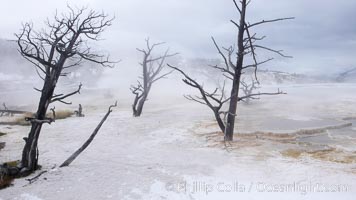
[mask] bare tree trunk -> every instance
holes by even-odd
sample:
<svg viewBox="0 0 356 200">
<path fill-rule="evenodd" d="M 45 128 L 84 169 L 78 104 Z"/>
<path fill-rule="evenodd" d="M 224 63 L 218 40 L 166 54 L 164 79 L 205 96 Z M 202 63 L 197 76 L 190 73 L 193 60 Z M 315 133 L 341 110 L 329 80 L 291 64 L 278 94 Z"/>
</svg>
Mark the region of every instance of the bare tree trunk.
<svg viewBox="0 0 356 200">
<path fill-rule="evenodd" d="M 47 79 L 44 84 L 41 96 L 39 105 L 35 116 L 36 120 L 31 121 L 31 129 L 29 134 L 27 138 L 24 138 L 25 142 L 25 146 L 23 150 L 21 164 L 25 171 L 31 172 L 37 169 L 38 165 L 38 141 L 41 130 L 43 123 L 36 121 L 39 120 L 46 120 L 46 115 L 55 87 L 54 83 L 58 79 L 53 80 Z"/>
<path fill-rule="evenodd" d="M 38 140 L 42 126 L 42 124 L 33 124 L 30 131 L 28 138 L 24 138 L 25 140 L 25 146 L 23 150 L 21 164 L 24 170 L 23 172 L 25 173 L 27 172 L 31 172 L 37 169 L 38 167 L 38 153 L 39 155 L 37 144 L 38 146 Z"/>
<path fill-rule="evenodd" d="M 143 93 L 140 98 L 136 98 L 133 105 L 133 113 L 134 117 L 138 117 L 141 116 L 145 102 L 146 102 L 150 89 L 149 88 L 145 90 L 144 89 Z"/>
<path fill-rule="evenodd" d="M 225 128 L 226 128 L 224 123 L 222 119 L 221 118 L 219 111 L 216 109 L 214 111 L 214 115 L 219 127 L 223 133 L 224 131 L 225 133 Z"/>
<path fill-rule="evenodd" d="M 143 60 L 140 64 L 142 67 L 142 82 L 138 80 L 138 85 L 136 86 L 132 85 L 130 89 L 135 96 L 134 102 L 132 106 L 133 112 L 133 117 L 139 117 L 142 113 L 145 102 L 147 99 L 151 88 L 153 83 L 169 75 L 172 71 L 162 74 L 163 70 L 165 66 L 164 64 L 166 59 L 173 56 L 177 55 L 177 53 L 173 54 L 168 54 L 169 50 L 168 48 L 163 56 L 153 57 L 152 52 L 155 47 L 164 44 L 162 43 L 156 43 L 151 45 L 148 38 L 146 41 L 147 49 L 136 49 L 143 53 Z"/>
<path fill-rule="evenodd" d="M 147 98 L 147 95 L 145 95 L 139 100 L 135 102 L 137 102 L 136 105 L 134 103 L 133 108 L 133 113 L 134 117 L 138 117 L 141 116 L 143 109 L 144 104 Z"/>
<path fill-rule="evenodd" d="M 136 94 L 134 102 L 132 107 L 133 109 L 133 116 L 136 117 L 140 117 L 142 113 L 145 101 L 146 101 L 150 90 L 150 84 L 152 84 L 148 82 L 147 71 L 147 65 L 144 61 L 143 68 L 143 76 L 144 74 L 143 81 L 143 87 L 142 92 L 141 94 L 137 93 Z M 147 59 L 146 57 L 145 59 Z"/>
<path fill-rule="evenodd" d="M 225 136 L 225 140 L 227 141 L 231 141 L 233 140 L 234 128 L 237 106 L 237 104 L 239 100 L 239 92 L 241 77 L 241 70 L 243 69 L 244 53 L 245 50 L 244 45 L 245 20 L 246 10 L 246 0 L 242 0 L 242 4 L 240 16 L 240 22 L 238 34 L 237 38 L 238 44 L 238 50 L 237 54 L 238 56 L 236 64 L 235 72 L 233 80 L 233 86 L 232 86 L 230 103 L 228 112 Z"/>
<path fill-rule="evenodd" d="M 133 113 L 134 117 L 137 117 L 141 116 L 143 109 L 144 104 L 147 99 L 150 89 L 150 82 L 149 82 L 147 61 L 149 54 L 145 54 L 144 56 L 144 60 L 142 65 L 143 67 L 143 89 L 141 97 L 137 100 L 135 100 L 136 104 L 134 104 Z M 136 97 L 137 99 L 137 96 Z"/>
<path fill-rule="evenodd" d="M 237 76 L 236 75 L 236 80 L 234 80 L 233 85 L 231 92 L 231 98 L 229 103 L 229 107 L 227 116 L 227 120 L 225 134 L 224 136 L 226 141 L 232 141 L 234 132 L 236 114 L 237 108 L 239 88 L 240 81 L 239 81 L 241 74 Z"/>
<path fill-rule="evenodd" d="M 82 152 L 86 149 L 93 140 L 97 134 L 101 127 L 108 117 L 112 111 L 112 107 L 116 107 L 117 106 L 117 102 L 116 101 L 115 105 L 111 105 L 108 110 L 106 114 L 98 125 L 94 131 L 85 143 L 75 152 L 64 162 L 59 166 L 62 167 L 69 166 Z"/>
</svg>

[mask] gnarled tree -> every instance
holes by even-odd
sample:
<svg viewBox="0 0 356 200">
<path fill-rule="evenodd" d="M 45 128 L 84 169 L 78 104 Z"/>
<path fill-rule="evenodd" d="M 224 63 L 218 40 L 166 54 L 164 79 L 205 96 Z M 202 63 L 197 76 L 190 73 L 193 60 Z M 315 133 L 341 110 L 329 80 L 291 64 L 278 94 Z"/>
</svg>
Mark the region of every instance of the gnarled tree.
<svg viewBox="0 0 356 200">
<path fill-rule="evenodd" d="M 170 54 L 168 48 L 163 55 L 155 56 L 153 50 L 158 46 L 159 46 L 165 43 L 156 43 L 151 45 L 149 39 L 146 39 L 146 49 L 141 49 L 137 48 L 137 50 L 143 54 L 143 58 L 142 63 L 138 63 L 142 66 L 142 75 L 138 81 L 137 85 L 132 85 L 130 89 L 135 96 L 134 102 L 132 106 L 133 112 L 133 116 L 138 117 L 142 114 L 143 106 L 146 101 L 153 84 L 157 81 L 168 76 L 172 71 L 164 73 L 165 63 L 166 59 L 174 56 L 178 53 Z"/>
<path fill-rule="evenodd" d="M 218 45 L 214 38 L 212 38 L 213 43 L 219 54 L 222 58 L 224 62 L 223 66 L 216 65 L 212 67 L 222 72 L 227 81 L 231 81 L 231 88 L 228 96 L 225 95 L 225 87 L 221 89 L 217 89 L 212 92 L 207 92 L 203 87 L 181 70 L 175 67 L 168 65 L 172 68 L 180 72 L 185 78 L 182 80 L 188 85 L 198 89 L 201 96 L 188 96 L 188 99 L 193 100 L 206 105 L 212 109 L 222 132 L 224 132 L 224 139 L 228 141 L 233 140 L 233 135 L 234 131 L 236 114 L 238 102 L 250 98 L 262 95 L 274 95 L 283 94 L 283 92 L 278 90 L 277 92 L 271 93 L 253 93 L 241 96 L 239 93 L 241 85 L 241 78 L 244 71 L 251 68 L 254 69 L 255 80 L 258 82 L 257 75 L 257 67 L 274 59 L 272 57 L 262 61 L 258 61 L 256 52 L 259 50 L 264 50 L 278 54 L 283 57 L 288 57 L 283 54 L 281 50 L 275 50 L 258 44 L 258 42 L 264 39 L 265 37 L 259 37 L 256 33 L 252 33 L 252 29 L 258 26 L 273 22 L 281 21 L 294 18 L 282 18 L 270 20 L 264 20 L 254 23 L 249 23 L 246 19 L 247 7 L 251 1 L 247 0 L 241 0 L 240 5 L 234 0 L 233 2 L 239 15 L 239 22 L 231 21 L 237 29 L 237 47 L 236 49 L 232 46 L 225 48 Z M 221 111 L 221 109 L 226 102 L 227 105 L 227 111 Z M 250 57 L 251 63 L 246 62 L 246 57 Z M 221 115 L 223 115 L 225 120 L 221 120 Z M 217 104 L 212 105 L 212 101 Z"/>
<path fill-rule="evenodd" d="M 108 57 L 94 53 L 88 45 L 89 40 L 94 41 L 98 40 L 100 35 L 107 27 L 111 25 L 113 18 L 109 18 L 106 14 L 93 11 L 85 8 L 79 9 L 73 9 L 68 6 L 69 12 L 59 16 L 56 14 L 53 21 L 46 20 L 46 28 L 39 31 L 35 31 L 32 24 L 27 23 L 23 25 L 22 31 L 18 34 L 16 34 L 19 51 L 23 57 L 34 65 L 39 76 L 43 81 L 42 89 L 35 89 L 41 93 L 41 95 L 35 117 L 26 119 L 31 122 L 31 130 L 25 139 L 25 145 L 23 150 L 21 164 L 20 168 L 22 173 L 30 173 L 38 168 L 38 141 L 43 123 L 51 123 L 55 120 L 45 116 L 51 103 L 58 102 L 69 104 L 65 99 L 80 92 L 82 85 L 80 84 L 77 90 L 68 94 L 55 94 L 55 89 L 61 76 L 66 76 L 69 70 L 85 61 L 93 62 L 103 66 L 113 67 L 114 63 L 109 61 Z M 55 115 L 53 108 L 53 117 Z"/>
</svg>

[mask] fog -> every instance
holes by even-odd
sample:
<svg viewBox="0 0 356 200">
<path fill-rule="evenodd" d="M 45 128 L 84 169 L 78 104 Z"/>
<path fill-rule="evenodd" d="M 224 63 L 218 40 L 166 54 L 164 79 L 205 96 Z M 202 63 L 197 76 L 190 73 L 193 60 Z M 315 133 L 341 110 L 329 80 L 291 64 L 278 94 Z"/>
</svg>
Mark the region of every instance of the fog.
<svg viewBox="0 0 356 200">
<path fill-rule="evenodd" d="M 2 51 L 1 60 L 1 73 L 11 73 L 10 77 L 23 78 L 34 82 L 22 86 L 26 91 L 41 83 L 32 66 L 18 54 L 16 44 L 7 41 L 15 39 L 14 34 L 20 31 L 22 23 L 31 22 L 37 31 L 45 27 L 44 22 L 47 18 L 51 20 L 56 12 L 61 13 L 68 11 L 67 5 L 74 7 L 87 7 L 98 11 L 102 11 L 115 18 L 113 23 L 101 36 L 101 40 L 92 44 L 98 53 L 110 54 L 111 59 L 115 61 L 121 60 L 113 69 L 84 65 L 73 71 L 77 71 L 68 78 L 62 78 L 60 84 L 65 85 L 83 82 L 87 88 L 94 87 L 105 88 L 125 96 L 131 95 L 128 89 L 130 85 L 135 83 L 140 72 L 139 63 L 143 56 L 135 49 L 144 47 L 146 38 L 150 38 L 152 42 L 167 42 L 155 52 L 159 54 L 170 48 L 171 52 L 181 53 L 169 62 L 182 65 L 206 84 L 210 83 L 206 76 L 210 74 L 210 78 L 214 78 L 214 72 L 203 73 L 208 67 L 209 62 L 220 58 L 210 38 L 212 35 L 222 47 L 236 44 L 236 30 L 229 19 L 237 19 L 237 13 L 230 0 L 169 0 L 165 1 L 153 0 L 144 1 L 140 0 L 111 0 L 50 1 L 41 0 L 27 1 L 15 0 L 4 3 L 0 15 L 0 34 Z M 345 0 L 340 1 L 322 0 L 311 1 L 305 0 L 293 1 L 278 0 L 267 2 L 260 0 L 256 0 L 251 3 L 247 18 L 251 22 L 282 17 L 294 17 L 296 19 L 265 25 L 255 30 L 260 36 L 266 35 L 265 45 L 275 49 L 283 49 L 285 54 L 293 56 L 292 60 L 273 55 L 274 61 L 262 66 L 261 69 L 277 70 L 308 75 L 322 79 L 334 79 L 339 73 L 356 66 L 354 55 L 356 48 L 356 27 L 354 23 L 356 2 Z M 160 91 L 167 93 L 179 90 L 185 90 L 178 74 L 173 74 L 169 80 L 163 80 L 167 83 L 158 85 Z M 257 55 L 261 58 L 272 56 L 262 51 Z M 216 74 L 215 81 L 221 78 Z M 8 79 L 10 75 L 1 75 Z"/>
<path fill-rule="evenodd" d="M 235 43 L 235 30 L 229 20 L 237 17 L 235 9 L 230 0 L 149 0 L 145 1 L 139 0 L 81 0 L 55 1 L 35 0 L 31 1 L 15 0 L 3 3 L 0 15 L 0 38 L 14 39 L 13 34 L 18 32 L 21 27 L 21 23 L 30 21 L 34 23 L 36 28 L 42 27 L 44 19 L 53 17 L 56 10 L 60 13 L 66 10 L 67 3 L 72 6 L 80 7 L 85 6 L 99 11 L 103 11 L 116 18 L 113 24 L 101 37 L 105 40 L 100 43 L 102 50 L 109 52 L 113 58 L 123 60 L 118 66 L 123 70 L 129 66 L 135 65 L 139 56 L 135 48 L 144 45 L 144 38 L 150 37 L 155 41 L 164 41 L 174 50 L 180 52 L 182 57 L 217 58 L 216 51 L 209 37 L 214 36 L 221 45 L 227 46 Z M 356 7 L 356 2 L 347 0 L 336 1 L 328 0 L 300 0 L 296 1 L 290 0 L 278 0 L 270 1 L 256 0 L 251 3 L 248 18 L 250 22 L 279 17 L 296 17 L 296 20 L 267 25 L 256 31 L 261 35 L 267 35 L 266 44 L 276 49 L 283 49 L 288 55 L 292 55 L 295 59 L 285 59 L 277 58 L 275 62 L 269 64 L 266 68 L 274 68 L 292 72 L 331 73 L 354 66 L 356 64 L 352 54 L 356 51 L 355 21 L 356 15 L 354 11 Z"/>
<path fill-rule="evenodd" d="M 179 52 L 178 56 L 167 61 L 184 69 L 206 87 L 214 88 L 223 78 L 220 73 L 209 68 L 208 64 L 222 62 L 211 40 L 212 35 L 221 46 L 236 45 L 236 29 L 230 20 L 237 20 L 237 11 L 230 0 L 146 0 L 83 0 L 53 1 L 37 0 L 29 1 L 16 0 L 3 3 L 0 15 L 0 69 L 1 87 L 12 93 L 2 97 L 2 101 L 8 101 L 24 103 L 24 99 L 18 97 L 25 96 L 36 102 L 38 95 L 32 87 L 41 87 L 42 82 L 37 76 L 33 66 L 21 57 L 17 51 L 17 45 L 13 42 L 15 38 L 14 34 L 20 31 L 22 23 L 29 22 L 34 23 L 34 29 L 39 30 L 45 27 L 44 20 L 51 20 L 56 13 L 64 13 L 68 11 L 67 5 L 78 8 L 85 7 L 98 11 L 102 11 L 115 18 L 112 25 L 101 36 L 101 40 L 90 44 L 98 53 L 110 55 L 111 60 L 118 61 L 115 68 L 105 68 L 87 63 L 73 70 L 69 77 L 62 77 L 59 83 L 58 90 L 69 90 L 75 88 L 81 81 L 84 85 L 84 92 L 99 88 L 100 92 L 95 91 L 91 93 L 129 101 L 133 97 L 129 89 L 130 85 L 135 84 L 140 75 L 142 54 L 135 49 L 145 47 L 145 39 L 150 38 L 152 43 L 165 42 L 155 53 L 160 55 L 168 48 L 173 52 Z M 255 0 L 250 4 L 247 16 L 249 22 L 284 17 L 295 17 L 295 19 L 264 25 L 254 31 L 260 36 L 267 36 L 263 44 L 275 49 L 283 49 L 285 54 L 294 58 L 285 58 L 263 52 L 258 52 L 259 59 L 274 56 L 275 60 L 260 67 L 261 70 L 278 70 L 288 73 L 279 77 L 274 73 L 260 70 L 259 75 L 262 85 L 337 82 L 339 73 L 356 67 L 354 56 L 356 49 L 356 24 L 355 1 L 343 0 L 337 2 L 330 0 L 316 0 L 312 1 L 304 0 L 277 0 L 271 1 Z M 153 99 L 163 95 L 177 97 L 194 91 L 182 83 L 180 74 L 174 72 L 170 77 L 155 85 L 151 95 Z M 356 75 L 353 73 L 344 80 L 354 82 Z M 9 80 L 14 83 L 4 83 Z"/>
<path fill-rule="evenodd" d="M 260 66 L 256 71 L 252 68 L 243 68 L 240 82 L 235 81 L 234 87 L 229 75 L 234 74 L 234 79 L 240 79 L 239 73 L 215 69 L 211 66 L 224 66 L 225 62 L 220 56 L 212 41 L 212 36 L 221 47 L 236 46 L 237 29 L 229 20 L 238 21 L 238 13 L 231 0 L 73 0 L 60 1 L 31 0 L 3 0 L 0 15 L 0 199 L 68 199 L 240 199 L 347 199 L 354 200 L 356 184 L 355 168 L 356 138 L 356 58 L 356 1 L 346 0 L 252 0 L 246 13 L 249 23 L 284 17 L 295 17 L 295 19 L 265 24 L 253 30 L 258 37 L 267 36 L 260 44 L 283 52 L 288 58 L 260 50 L 256 54 L 259 62 L 274 56 L 272 61 Z M 22 24 L 30 22 L 36 32 L 46 28 L 45 19 L 52 20 L 54 15 L 68 12 L 68 5 L 72 8 L 86 8 L 105 13 L 114 18 L 112 25 L 106 28 L 98 41 L 89 40 L 88 44 L 97 55 L 109 55 L 111 61 L 116 62 L 115 67 L 104 67 L 94 62 L 84 62 L 79 66 L 67 69 L 68 63 L 74 60 L 70 53 L 79 57 L 83 49 L 56 43 L 56 55 L 67 56 L 66 65 L 54 65 L 45 85 L 36 72 L 34 65 L 20 55 L 14 34 L 21 32 Z M 143 53 L 136 49 L 145 49 L 148 37 L 151 43 L 165 43 L 155 47 L 152 57 L 160 57 L 168 49 L 171 54 L 180 53 L 166 59 L 163 66 L 168 63 L 184 71 L 189 76 L 166 67 L 159 75 L 168 73 L 167 77 L 155 81 L 157 76 L 150 79 L 154 82 L 152 86 L 145 87 L 136 82 L 142 78 Z M 15 179 L 11 185 L 3 190 L 3 169 L 20 173 L 27 170 L 25 166 L 15 163 L 21 156 L 24 141 L 36 150 L 41 168 L 26 178 Z M 57 167 L 84 142 L 106 112 L 108 112 L 97 128 L 98 134 L 86 151 L 67 168 Z M 250 191 L 232 191 L 236 183 L 246 186 Z M 293 190 L 273 191 L 266 189 L 287 186 Z M 135 85 L 142 94 L 133 94 L 129 87 Z M 147 97 L 143 91 L 148 88 L 148 98 L 134 101 L 135 96 Z M 135 112 L 144 106 L 136 103 L 146 102 L 141 116 Z M 255 83 L 256 87 L 249 91 L 244 81 L 248 84 Z M 339 189 L 346 187 L 346 191 L 327 190 L 334 186 Z M 253 60 L 244 56 L 244 66 Z M 33 143 L 27 142 L 40 135 L 40 139 Z M 58 84 L 57 79 L 62 72 L 68 72 L 67 76 L 60 76 Z M 116 100 L 119 105 L 108 109 Z M 38 92 L 48 85 L 46 92 Z M 155 74 L 148 66 L 149 75 Z M 221 191 L 222 182 L 227 189 Z M 30 131 L 29 137 L 24 137 Z"/>
</svg>

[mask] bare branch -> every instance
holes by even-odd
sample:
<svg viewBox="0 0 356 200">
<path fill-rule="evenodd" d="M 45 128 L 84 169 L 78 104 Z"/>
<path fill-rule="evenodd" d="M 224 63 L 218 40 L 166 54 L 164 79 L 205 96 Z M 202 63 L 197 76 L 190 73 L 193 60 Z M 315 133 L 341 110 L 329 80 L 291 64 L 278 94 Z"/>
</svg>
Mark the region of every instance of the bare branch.
<svg viewBox="0 0 356 200">
<path fill-rule="evenodd" d="M 295 17 L 288 17 L 286 18 L 281 18 L 270 20 L 262 20 L 262 21 L 251 24 L 250 24 L 246 27 L 249 28 L 259 25 L 267 23 L 270 23 L 280 21 L 295 19 Z"/>
<path fill-rule="evenodd" d="M 230 57 L 233 52 L 233 49 L 227 50 L 229 55 L 229 59 L 227 59 L 227 57 L 222 52 L 216 42 L 214 38 L 212 36 L 211 38 L 215 46 L 218 51 L 219 55 L 220 54 L 224 61 L 225 62 L 226 70 L 225 72 L 228 72 L 233 73 L 231 72 L 230 71 L 230 67 L 231 67 L 233 71 L 234 69 L 235 71 L 236 67 L 231 61 L 231 57 Z"/>
<path fill-rule="evenodd" d="M 83 59 L 97 64 L 101 65 L 105 67 L 113 68 L 115 65 L 115 64 L 120 62 L 122 60 L 116 61 L 109 61 L 109 56 L 108 56 L 104 58 L 103 56 L 95 54 L 85 53 L 81 53 L 77 52 L 78 55 Z"/>
<path fill-rule="evenodd" d="M 236 1 L 237 0 L 233 0 L 235 7 L 241 15 L 242 12 Z"/>
<path fill-rule="evenodd" d="M 278 54 L 283 57 L 288 58 L 293 58 L 292 56 L 288 56 L 283 54 L 283 52 L 282 54 L 283 50 L 276 50 L 262 46 L 258 45 L 253 45 L 253 47 L 258 48 L 264 49 Z"/>
<path fill-rule="evenodd" d="M 112 111 L 112 107 L 113 108 L 117 106 L 117 100 L 114 105 L 110 105 L 107 112 L 95 129 L 93 132 L 83 145 L 77 150 L 66 160 L 59 166 L 61 167 L 65 167 L 70 165 L 84 150 L 88 147 L 95 137 L 101 128 L 104 123 L 107 119 Z"/>
<path fill-rule="evenodd" d="M 235 21 L 231 20 L 229 21 L 232 22 L 237 28 L 241 28 L 240 27 Z"/>
<path fill-rule="evenodd" d="M 284 92 L 279 90 L 278 88 L 278 91 L 273 93 L 261 93 L 251 94 L 244 96 L 238 98 L 238 101 L 242 101 L 242 100 L 253 97 L 264 95 L 273 95 L 288 94 Z"/>
<path fill-rule="evenodd" d="M 70 102 L 65 102 L 64 99 L 74 95 L 78 93 L 79 95 L 80 93 L 80 91 L 82 87 L 82 83 L 80 83 L 77 90 L 68 94 L 64 95 L 55 95 L 58 97 L 54 98 L 52 97 L 51 101 L 50 102 L 52 103 L 58 101 L 65 104 L 73 104 Z"/>
<path fill-rule="evenodd" d="M 268 58 L 270 59 L 267 59 L 263 61 L 250 65 L 244 66 L 243 69 L 249 68 L 252 67 L 258 67 L 258 66 L 266 63 L 273 60 L 273 58 Z"/>
<path fill-rule="evenodd" d="M 153 83 L 157 81 L 166 77 L 174 71 L 171 71 L 164 73 L 163 72 L 165 65 L 166 59 L 174 56 L 178 54 L 178 53 L 169 54 L 169 47 L 164 54 L 156 57 L 152 56 L 154 48 L 163 44 L 163 42 L 157 43 L 151 45 L 149 38 L 144 41 L 146 41 L 146 49 L 142 49 L 136 48 L 136 49 L 143 54 L 143 60 L 139 63 L 142 67 L 142 78 L 143 83 L 139 82 L 137 86 L 131 86 L 130 90 L 135 96 L 134 102 L 132 106 L 134 116 L 137 117 L 141 115 L 144 103 L 147 99 L 149 93 Z"/>
<path fill-rule="evenodd" d="M 225 91 L 224 90 L 225 86 L 224 85 L 221 89 L 217 88 L 212 92 L 206 92 L 203 87 L 203 86 L 198 83 L 179 68 L 171 66 L 172 65 L 166 64 L 171 68 L 179 72 L 186 78 L 181 80 L 185 83 L 193 88 L 197 88 L 200 93 L 201 97 L 197 96 L 193 97 L 190 95 L 186 95 L 184 96 L 186 99 L 194 101 L 201 104 L 207 105 L 213 112 L 221 130 L 225 130 L 225 126 L 219 114 L 220 110 L 224 104 L 230 100 L 230 98 L 228 98 L 224 100 L 224 95 Z M 218 92 L 220 90 L 221 94 L 217 94 Z M 216 103 L 211 103 L 214 102 Z"/>
<path fill-rule="evenodd" d="M 39 89 L 34 87 L 33 89 L 39 92 L 41 92 L 43 91 Z"/>
<path fill-rule="evenodd" d="M 256 81 L 258 82 L 257 74 L 257 70 L 258 64 L 255 51 L 253 44 L 252 38 L 246 23 L 244 23 L 245 28 L 248 36 L 248 40 L 250 44 L 250 49 L 254 63 L 254 65 L 253 65 L 255 69 L 254 73 Z"/>
<path fill-rule="evenodd" d="M 52 117 L 54 123 L 56 119 L 56 116 L 55 107 L 54 107 L 50 109 L 52 112 Z"/>
<path fill-rule="evenodd" d="M 171 71 L 170 71 L 158 77 L 151 81 L 153 83 L 163 78 L 165 78 L 170 74 L 174 72 L 173 70 Z"/>
<path fill-rule="evenodd" d="M 201 99 L 198 97 L 193 97 L 190 95 L 184 95 L 184 97 L 188 100 L 194 101 L 201 104 L 206 105 L 207 105 L 207 103 L 203 101 L 197 99 Z"/>
<path fill-rule="evenodd" d="M 33 124 L 42 124 L 46 123 L 50 124 L 55 121 L 53 120 L 55 119 L 50 118 L 47 118 L 42 120 L 34 118 L 28 117 L 27 118 L 26 116 L 25 121 L 28 121 Z"/>
</svg>

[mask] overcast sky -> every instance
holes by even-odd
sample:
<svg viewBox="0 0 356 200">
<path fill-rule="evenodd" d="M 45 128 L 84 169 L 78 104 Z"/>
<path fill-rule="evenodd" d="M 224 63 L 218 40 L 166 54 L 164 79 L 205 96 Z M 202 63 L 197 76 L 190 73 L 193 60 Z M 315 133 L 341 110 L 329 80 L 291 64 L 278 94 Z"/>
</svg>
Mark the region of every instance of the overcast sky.
<svg viewBox="0 0 356 200">
<path fill-rule="evenodd" d="M 134 48 L 144 45 L 144 38 L 149 37 L 155 41 L 165 41 L 174 50 L 180 52 L 182 57 L 200 57 L 209 58 L 218 56 L 209 37 L 214 36 L 219 43 L 226 46 L 236 43 L 235 38 L 236 31 L 229 20 L 238 18 L 232 0 L 71 0 L 65 1 L 59 0 L 55 1 L 43 0 L 1 0 L 0 25 L 0 38 L 13 39 L 13 34 L 19 31 L 22 22 L 32 21 L 36 27 L 42 27 L 44 19 L 52 17 L 56 9 L 60 12 L 65 11 L 67 3 L 73 6 L 84 6 L 116 16 L 113 26 L 102 36 L 106 39 L 101 47 L 105 47 L 114 56 L 124 60 L 134 60 L 138 55 Z M 347 68 L 356 67 L 356 0 L 252 0 L 248 13 L 248 18 L 250 22 L 281 17 L 296 17 L 295 20 L 266 25 L 254 30 L 260 35 L 266 35 L 267 37 L 264 43 L 275 49 L 284 49 L 285 53 L 294 57 L 293 59 L 278 59 L 265 66 L 289 71 L 302 72 L 332 72 Z"/>
</svg>

